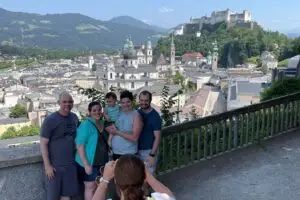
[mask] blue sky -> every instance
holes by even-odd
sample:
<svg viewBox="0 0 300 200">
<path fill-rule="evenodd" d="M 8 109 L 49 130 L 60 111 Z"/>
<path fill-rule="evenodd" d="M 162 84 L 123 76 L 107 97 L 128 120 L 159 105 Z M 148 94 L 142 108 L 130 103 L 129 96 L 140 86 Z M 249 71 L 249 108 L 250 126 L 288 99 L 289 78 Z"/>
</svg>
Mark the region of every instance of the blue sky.
<svg viewBox="0 0 300 200">
<path fill-rule="evenodd" d="M 240 12 L 244 9 L 248 9 L 252 14 L 253 18 L 266 28 L 274 30 L 287 31 L 296 28 L 300 29 L 300 14 L 299 10 L 300 6 L 300 0 L 287 0 L 283 1 L 275 0 L 250 0 L 248 1 L 240 0 L 158 0 L 0 0 L 0 7 L 8 10 L 28 12 L 44 14 L 49 13 L 58 13 L 75 12 L 90 16 L 97 19 L 106 20 L 116 16 L 124 15 L 128 15 L 144 21 L 150 24 L 158 25 L 164 27 L 169 28 L 184 22 L 187 22 L 191 16 L 197 17 L 210 14 L 214 10 L 224 10 L 228 8 L 234 11 Z"/>
</svg>

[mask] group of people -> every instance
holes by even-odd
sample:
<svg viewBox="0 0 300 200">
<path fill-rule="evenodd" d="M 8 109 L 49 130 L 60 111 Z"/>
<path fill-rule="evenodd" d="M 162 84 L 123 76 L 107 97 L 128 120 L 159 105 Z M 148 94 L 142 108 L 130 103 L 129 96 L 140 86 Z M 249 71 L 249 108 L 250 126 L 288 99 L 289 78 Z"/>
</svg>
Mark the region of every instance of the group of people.
<svg viewBox="0 0 300 200">
<path fill-rule="evenodd" d="M 80 123 L 76 115 L 71 112 L 74 103 L 71 95 L 65 92 L 60 94 L 58 101 L 60 107 L 59 111 L 53 113 L 46 118 L 42 125 L 41 132 L 40 146 L 45 168 L 45 185 L 48 200 L 70 200 L 71 197 L 77 195 L 79 191 L 79 186 L 83 181 L 84 187 L 84 196 L 85 200 L 105 200 L 107 195 L 106 192 L 108 186 L 112 185 L 113 191 L 110 195 L 111 199 L 132 200 L 142 200 L 146 199 L 145 182 L 156 192 L 151 195 L 157 199 L 175 199 L 170 190 L 154 178 L 153 174 L 156 167 L 158 150 L 161 138 L 161 129 L 162 121 L 156 110 L 151 107 L 152 94 L 148 91 L 142 91 L 139 95 L 139 110 L 133 109 L 133 95 L 130 91 L 124 90 L 120 95 L 119 104 L 116 94 L 112 92 L 107 93 L 105 97 L 106 103 L 104 110 L 99 102 L 91 102 L 88 106 L 88 118 Z"/>
</svg>

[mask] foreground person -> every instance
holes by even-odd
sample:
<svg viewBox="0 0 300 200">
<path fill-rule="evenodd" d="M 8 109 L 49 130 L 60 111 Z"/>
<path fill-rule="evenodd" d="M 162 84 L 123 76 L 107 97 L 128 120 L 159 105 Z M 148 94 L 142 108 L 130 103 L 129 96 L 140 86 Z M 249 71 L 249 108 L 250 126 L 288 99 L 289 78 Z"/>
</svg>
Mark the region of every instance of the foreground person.
<svg viewBox="0 0 300 200">
<path fill-rule="evenodd" d="M 79 122 L 77 116 L 70 111 L 73 107 L 73 98 L 66 92 L 62 92 L 59 96 L 58 103 L 60 107 L 59 111 L 53 113 L 46 117 L 46 118 L 42 125 L 40 135 L 40 147 L 46 174 L 45 185 L 47 196 L 47 200 L 70 200 L 70 197 L 77 195 L 78 191 L 77 171 L 74 157 L 75 148 L 74 141 L 76 134 L 76 129 Z"/>
<path fill-rule="evenodd" d="M 77 147 L 76 158 L 76 162 L 78 167 L 79 177 L 80 181 L 83 181 L 84 185 L 84 200 L 92 200 L 96 188 L 96 184 L 95 182 L 96 178 L 99 174 L 100 168 L 105 166 L 109 159 L 109 148 L 107 139 L 108 135 L 104 128 L 104 124 L 100 121 L 103 115 L 101 106 L 99 102 L 91 102 L 88 106 L 89 118 L 83 122 L 82 122 L 77 131 L 77 136 L 75 141 Z"/>
<path fill-rule="evenodd" d="M 107 164 L 104 169 L 103 177 L 101 177 L 98 183 L 98 187 L 92 200 L 105 200 L 106 193 L 108 184 L 114 178 L 116 186 L 119 191 L 120 199 L 123 200 L 146 200 L 150 199 L 157 200 L 175 200 L 175 198 L 171 191 L 154 177 L 151 174 L 146 168 L 144 163 L 139 158 L 134 155 L 123 155 L 116 161 L 112 161 Z M 156 192 L 151 194 L 151 198 L 146 196 L 143 186 L 146 183 Z"/>
</svg>

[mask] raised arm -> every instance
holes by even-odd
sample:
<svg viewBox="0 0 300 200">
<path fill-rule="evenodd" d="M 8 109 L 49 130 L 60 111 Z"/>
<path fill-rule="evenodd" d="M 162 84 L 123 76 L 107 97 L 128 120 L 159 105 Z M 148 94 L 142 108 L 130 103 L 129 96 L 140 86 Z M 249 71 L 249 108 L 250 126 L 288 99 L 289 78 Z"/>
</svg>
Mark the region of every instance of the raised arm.
<svg viewBox="0 0 300 200">
<path fill-rule="evenodd" d="M 168 196 L 172 198 L 172 200 L 175 200 L 175 198 L 173 194 L 170 189 L 163 184 L 159 181 L 147 170 L 146 175 L 146 181 L 148 184 L 155 192 L 167 194 Z"/>
<path fill-rule="evenodd" d="M 118 135 L 128 140 L 133 141 L 138 141 L 138 140 L 140 136 L 141 130 L 142 132 L 143 124 L 142 119 L 139 113 L 137 113 L 134 119 L 133 124 L 133 130 L 132 134 L 127 134 L 122 132 L 118 130 L 116 130 L 116 135 Z"/>
</svg>

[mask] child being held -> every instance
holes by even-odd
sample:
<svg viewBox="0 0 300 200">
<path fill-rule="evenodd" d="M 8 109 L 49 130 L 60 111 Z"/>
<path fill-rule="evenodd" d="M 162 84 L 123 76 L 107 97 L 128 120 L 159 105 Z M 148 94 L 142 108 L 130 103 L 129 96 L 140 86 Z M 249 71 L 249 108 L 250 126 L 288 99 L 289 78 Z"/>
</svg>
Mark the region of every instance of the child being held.
<svg viewBox="0 0 300 200">
<path fill-rule="evenodd" d="M 115 123 L 117 120 L 119 116 L 120 112 L 120 107 L 117 103 L 117 97 L 115 93 L 113 92 L 108 92 L 105 97 L 106 103 L 106 107 L 104 109 L 104 116 L 105 120 L 109 121 L 111 123 Z M 114 136 L 110 134 L 108 139 L 108 143 L 111 147 L 112 138 Z"/>
</svg>

